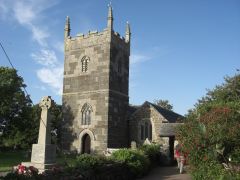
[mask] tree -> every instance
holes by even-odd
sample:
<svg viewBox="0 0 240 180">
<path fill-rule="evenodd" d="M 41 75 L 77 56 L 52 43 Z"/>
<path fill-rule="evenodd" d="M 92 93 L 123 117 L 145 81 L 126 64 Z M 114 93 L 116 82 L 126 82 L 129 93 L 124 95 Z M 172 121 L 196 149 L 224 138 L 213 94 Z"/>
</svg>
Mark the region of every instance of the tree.
<svg viewBox="0 0 240 180">
<path fill-rule="evenodd" d="M 196 103 L 195 108 L 190 111 L 186 119 L 185 124 L 178 129 L 177 133 L 177 137 L 181 144 L 184 152 L 188 154 L 188 161 L 191 167 L 192 173 L 195 179 L 219 179 L 221 178 L 232 179 L 232 177 L 239 177 L 240 175 L 232 169 L 229 171 L 225 171 L 221 163 L 231 163 L 227 160 L 231 158 L 232 162 L 240 164 L 240 112 L 240 75 L 236 74 L 234 77 L 225 77 L 225 82 L 221 85 L 216 86 L 213 90 L 208 90 L 207 95 Z"/>
<path fill-rule="evenodd" d="M 57 104 L 53 101 L 53 105 L 52 103 L 50 110 L 51 120 L 51 129 L 52 139 L 52 143 L 59 145 L 60 144 L 61 132 L 62 115 L 62 106 Z M 40 119 L 41 113 L 41 109 L 39 106 L 39 104 L 37 104 L 32 107 L 31 119 L 34 121 L 34 126 L 35 126 L 30 133 L 32 135 L 31 140 L 32 143 L 36 143 L 37 141 L 39 129 Z"/>
<path fill-rule="evenodd" d="M 1 132 L 0 141 L 0 147 L 17 148 L 29 148 L 32 144 L 37 142 L 40 121 L 41 109 L 38 104 L 33 105 L 29 97 L 24 94 L 23 88 L 27 86 L 24 83 L 23 78 L 17 75 L 17 70 L 5 67 L 0 67 L 0 123 Z M 54 143 L 59 143 L 61 133 L 60 129 L 62 117 L 61 105 L 58 105 L 54 102 L 50 110 L 51 115 L 52 119 L 52 128 L 51 126 L 52 134 L 52 139 Z"/>
<path fill-rule="evenodd" d="M 1 98 L 0 105 L 0 122 L 2 129 L 2 135 L 0 141 L 0 145 L 12 147 L 18 144 L 22 144 L 22 146 L 25 146 L 25 143 L 23 139 L 25 139 L 26 126 L 28 124 L 29 116 L 31 109 L 31 101 L 29 97 L 24 94 L 23 88 L 27 86 L 23 83 L 23 78 L 17 75 L 17 70 L 6 67 L 0 67 L 0 100 Z"/>
<path fill-rule="evenodd" d="M 168 100 L 156 99 L 155 101 L 154 99 L 154 104 L 155 104 L 165 109 L 172 111 L 173 109 L 173 105 L 169 103 L 169 101 Z"/>
<path fill-rule="evenodd" d="M 59 105 L 54 102 L 52 108 L 50 110 L 52 117 L 51 121 L 52 139 L 53 143 L 57 144 L 58 146 L 59 148 L 61 143 L 61 141 L 60 143 L 61 139 L 61 128 L 63 116 L 62 115 L 62 105 Z"/>
</svg>

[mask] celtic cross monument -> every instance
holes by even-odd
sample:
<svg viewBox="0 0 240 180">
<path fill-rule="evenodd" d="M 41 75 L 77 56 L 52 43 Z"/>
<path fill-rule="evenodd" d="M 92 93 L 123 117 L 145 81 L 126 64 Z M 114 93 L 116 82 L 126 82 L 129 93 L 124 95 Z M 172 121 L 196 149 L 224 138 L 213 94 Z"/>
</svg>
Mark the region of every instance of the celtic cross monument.
<svg viewBox="0 0 240 180">
<path fill-rule="evenodd" d="M 28 166 L 32 166 L 36 167 L 39 171 L 40 172 L 42 172 L 50 168 L 55 164 L 56 156 L 56 145 L 51 144 L 51 116 L 49 110 L 50 109 L 53 102 L 53 101 L 50 96 L 45 96 L 47 97 L 43 97 L 39 104 L 42 110 L 41 115 L 39 131 L 38 142 L 37 144 L 33 144 L 32 148 L 31 161 L 32 162 L 26 162 L 22 163 L 23 165 Z"/>
</svg>

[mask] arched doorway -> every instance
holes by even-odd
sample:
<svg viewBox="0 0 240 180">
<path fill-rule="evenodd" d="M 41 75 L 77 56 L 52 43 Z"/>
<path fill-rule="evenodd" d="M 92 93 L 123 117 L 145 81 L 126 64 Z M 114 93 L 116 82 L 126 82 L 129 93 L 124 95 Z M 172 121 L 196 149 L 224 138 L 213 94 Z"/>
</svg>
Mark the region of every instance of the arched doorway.
<svg viewBox="0 0 240 180">
<path fill-rule="evenodd" d="M 89 135 L 87 134 L 85 134 L 82 138 L 82 153 L 85 153 L 90 154 L 91 144 L 91 139 Z"/>
</svg>

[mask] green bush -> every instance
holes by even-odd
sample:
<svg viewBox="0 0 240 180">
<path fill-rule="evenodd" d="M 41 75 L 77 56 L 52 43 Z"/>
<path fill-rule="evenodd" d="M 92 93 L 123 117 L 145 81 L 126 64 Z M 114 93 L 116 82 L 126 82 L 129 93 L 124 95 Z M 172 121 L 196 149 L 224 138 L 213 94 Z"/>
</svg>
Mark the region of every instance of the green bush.
<svg viewBox="0 0 240 180">
<path fill-rule="evenodd" d="M 60 162 L 61 165 L 57 167 L 57 166 L 48 171 L 43 174 L 34 174 L 30 176 L 26 174 L 10 173 L 6 177 L 2 178 L 7 180 L 22 179 L 36 179 L 76 179 L 89 180 L 87 179 L 96 180 L 129 180 L 133 180 L 137 177 L 140 177 L 147 173 L 150 167 L 150 163 L 148 157 L 154 157 L 156 153 L 157 146 L 149 146 L 145 146 L 142 148 L 146 151 L 141 150 L 137 150 L 123 149 L 114 152 L 110 158 L 94 155 L 85 154 L 79 155 L 69 154 L 71 155 L 60 155 L 65 158 Z"/>
<path fill-rule="evenodd" d="M 83 170 L 93 169 L 104 164 L 107 160 L 103 157 L 98 156 L 94 155 L 86 154 L 81 154 L 76 157 L 75 167 L 78 168 L 82 169 Z"/>
<path fill-rule="evenodd" d="M 226 78 L 225 84 L 218 86 L 213 90 L 208 92 L 206 96 L 201 99 L 195 106 L 195 109 L 191 110 L 187 116 L 184 125 L 180 126 L 177 131 L 177 138 L 182 146 L 182 150 L 188 155 L 187 161 L 194 179 L 208 180 L 209 179 L 239 179 L 239 172 L 234 167 L 239 167 L 240 153 L 240 130 L 239 132 L 240 124 L 240 115 L 239 111 L 240 107 L 240 95 L 239 91 L 240 87 L 240 75 L 237 75 L 231 78 Z M 222 163 L 229 165 L 230 169 L 226 170 Z M 229 157 L 233 160 L 229 162 Z"/>
<path fill-rule="evenodd" d="M 149 158 L 151 165 L 155 166 L 155 165 L 159 164 L 160 154 L 161 156 L 160 151 L 160 145 L 158 144 L 153 144 L 149 145 L 144 145 L 140 147 L 140 151 L 141 149 L 148 158 Z"/>
<path fill-rule="evenodd" d="M 150 165 L 149 159 L 147 157 L 143 152 L 144 151 L 125 149 L 120 149 L 120 150 L 113 152 L 112 156 L 111 156 L 113 160 L 118 162 L 126 164 L 129 168 L 131 172 L 135 176 L 139 177 L 142 176 L 148 172 Z"/>
<path fill-rule="evenodd" d="M 67 158 L 71 158 L 70 165 L 67 161 L 60 166 L 53 167 L 52 169 L 47 171 L 42 174 L 33 174 L 30 176 L 27 174 L 19 174 L 15 172 L 10 173 L 4 177 L 0 177 L 0 179 L 9 180 L 27 180 L 54 179 L 58 180 L 65 179 L 98 180 L 134 180 L 136 176 L 134 176 L 130 168 L 126 164 L 126 163 L 114 161 L 110 158 L 106 158 L 101 156 L 85 154 L 81 155 L 75 155 L 71 154 L 66 156 Z"/>
<path fill-rule="evenodd" d="M 230 156 L 231 157 L 231 161 L 234 163 L 240 164 L 240 147 L 239 149 L 235 149 Z"/>
</svg>

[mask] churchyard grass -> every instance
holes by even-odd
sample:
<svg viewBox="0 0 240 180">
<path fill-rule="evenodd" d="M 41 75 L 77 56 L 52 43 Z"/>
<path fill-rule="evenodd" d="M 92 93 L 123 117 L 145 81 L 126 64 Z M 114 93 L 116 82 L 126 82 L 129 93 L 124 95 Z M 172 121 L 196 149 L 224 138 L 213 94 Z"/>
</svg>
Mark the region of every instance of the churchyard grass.
<svg viewBox="0 0 240 180">
<path fill-rule="evenodd" d="M 13 166 L 16 166 L 22 162 L 29 162 L 31 158 L 29 157 L 32 156 L 25 151 L 8 151 L 6 152 L 0 152 L 0 172 L 2 172 L 11 171 Z M 75 158 L 76 157 L 70 156 L 59 155 L 56 160 L 57 162 L 57 164 L 63 165 L 67 163 L 68 165 L 72 166 L 74 162 Z"/>
<path fill-rule="evenodd" d="M 0 172 L 9 171 L 11 171 L 13 166 L 15 166 L 22 162 L 26 162 L 30 160 L 30 157 L 27 157 L 26 151 L 8 151 L 6 152 L 0 152 Z"/>
</svg>

